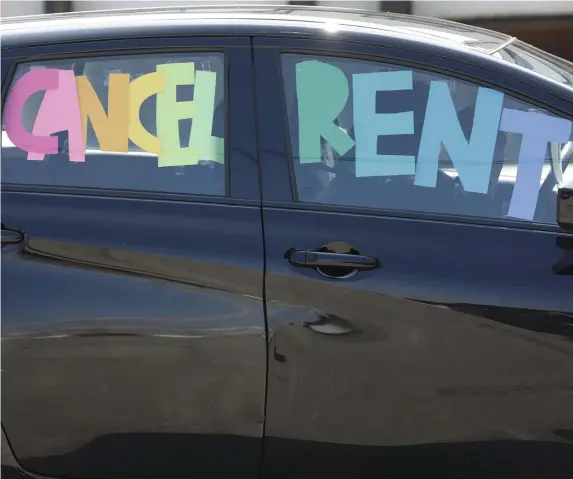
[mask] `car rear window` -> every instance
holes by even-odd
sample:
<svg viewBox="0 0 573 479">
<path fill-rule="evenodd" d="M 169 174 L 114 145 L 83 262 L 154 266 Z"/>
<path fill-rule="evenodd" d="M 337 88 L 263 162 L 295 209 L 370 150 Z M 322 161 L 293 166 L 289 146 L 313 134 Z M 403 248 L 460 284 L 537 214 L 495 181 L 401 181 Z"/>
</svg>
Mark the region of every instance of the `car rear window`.
<svg viewBox="0 0 573 479">
<path fill-rule="evenodd" d="M 2 125 L 2 184 L 12 184 L 214 195 L 225 195 L 226 176 L 225 157 L 226 119 L 225 63 L 223 53 L 172 54 L 134 55 L 79 58 L 18 64 L 3 110 Z M 28 134 L 57 137 L 57 148 L 44 154 L 22 143 L 20 124 Z M 47 88 L 40 83 L 57 71 L 57 88 Z"/>
</svg>

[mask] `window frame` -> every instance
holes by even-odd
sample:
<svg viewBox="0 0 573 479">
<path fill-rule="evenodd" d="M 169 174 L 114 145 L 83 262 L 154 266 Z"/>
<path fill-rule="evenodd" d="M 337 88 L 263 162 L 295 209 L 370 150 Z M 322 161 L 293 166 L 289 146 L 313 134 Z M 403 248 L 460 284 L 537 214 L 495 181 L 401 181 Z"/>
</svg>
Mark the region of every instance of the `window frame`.
<svg viewBox="0 0 573 479">
<path fill-rule="evenodd" d="M 285 157 L 288 165 L 290 192 L 290 199 L 269 197 L 263 188 L 263 205 L 290 209 L 320 211 L 327 213 L 356 214 L 371 216 L 424 220 L 435 222 L 460 223 L 489 226 L 563 233 L 556 224 L 537 223 L 532 221 L 498 218 L 487 218 L 437 213 L 429 213 L 413 211 L 391 210 L 342 205 L 330 205 L 315 203 L 299 202 L 290 136 L 287 100 L 282 65 L 282 55 L 310 55 L 315 59 L 320 56 L 370 62 L 379 62 L 390 66 L 412 68 L 428 73 L 434 73 L 454 79 L 469 82 L 477 87 L 491 88 L 545 110 L 560 117 L 573 121 L 573 98 L 570 105 L 561 99 L 538 89 L 525 75 L 510 75 L 501 68 L 495 69 L 495 63 L 491 62 L 491 69 L 486 69 L 472 61 L 472 57 L 455 52 L 449 57 L 442 55 L 432 55 L 406 48 L 400 49 L 380 45 L 364 44 L 349 41 L 325 40 L 313 41 L 311 45 L 308 40 L 274 39 L 259 39 L 259 44 L 255 43 L 255 56 L 257 48 L 273 51 L 273 72 L 276 76 L 278 92 L 281 98 L 280 113 L 280 121 L 285 142 Z M 264 181 L 268 175 L 267 160 L 262 150 L 260 154 Z M 271 66 L 267 65 L 265 69 L 269 74 Z M 559 108 L 556 103 L 566 108 Z M 257 75 L 261 74 L 257 67 Z M 554 102 L 547 101 L 550 97 Z M 267 52 L 266 62 L 269 56 Z"/>
<path fill-rule="evenodd" d="M 24 192 L 57 193 L 106 197 L 138 198 L 164 200 L 195 201 L 207 203 L 244 203 L 244 200 L 260 200 L 258 170 L 256 179 L 250 176 L 241 189 L 238 180 L 233 181 L 233 175 L 240 176 L 240 167 L 248 160 L 253 161 L 248 153 L 253 153 L 257 160 L 254 146 L 241 158 L 237 159 L 233 149 L 231 133 L 232 116 L 231 83 L 231 76 L 243 73 L 233 66 L 233 49 L 243 47 L 249 49 L 248 55 L 250 59 L 250 42 L 248 38 L 234 37 L 191 36 L 167 37 L 149 37 L 129 39 L 115 39 L 24 47 L 15 47 L 2 51 L 2 69 L 8 67 L 2 87 L 2 119 L 5 101 L 18 67 L 23 64 L 38 63 L 56 60 L 65 60 L 130 56 L 179 54 L 183 55 L 206 54 L 223 54 L 224 89 L 225 169 L 225 195 L 211 195 L 195 193 L 169 192 L 142 190 L 127 190 L 106 187 L 92 188 L 79 186 L 41 185 L 2 182 L 2 189 L 6 191 Z M 246 96 L 244 91 L 238 92 L 236 87 L 234 97 Z M 252 91 L 249 87 L 247 101 L 252 100 Z M 253 72 L 244 72 L 249 76 Z M 254 118 L 252 122 L 254 129 Z"/>
</svg>

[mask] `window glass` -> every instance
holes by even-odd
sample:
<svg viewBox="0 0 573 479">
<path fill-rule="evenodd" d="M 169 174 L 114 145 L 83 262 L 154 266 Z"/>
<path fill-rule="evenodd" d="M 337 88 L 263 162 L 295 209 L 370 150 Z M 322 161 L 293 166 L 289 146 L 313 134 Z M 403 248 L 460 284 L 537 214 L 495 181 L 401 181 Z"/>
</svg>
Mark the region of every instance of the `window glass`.
<svg viewBox="0 0 573 479">
<path fill-rule="evenodd" d="M 573 152 L 572 122 L 498 91 L 435 73 L 383 63 L 350 59 L 289 54 L 281 57 L 293 160 L 299 201 L 313 203 L 366 207 L 381 209 L 556 223 L 556 185 L 573 181 L 573 166 L 569 166 Z"/>
<path fill-rule="evenodd" d="M 15 72 L 3 111 L 2 124 L 2 183 L 215 195 L 225 195 L 225 127 L 226 105 L 225 100 L 224 55 L 215 53 L 185 54 L 167 54 L 93 57 L 20 64 Z"/>
<path fill-rule="evenodd" d="M 518 40 L 505 47 L 503 51 L 507 51 L 508 55 L 503 58 L 509 61 L 515 63 L 525 68 L 563 84 L 573 89 L 573 63 L 567 60 L 563 59 Z"/>
</svg>

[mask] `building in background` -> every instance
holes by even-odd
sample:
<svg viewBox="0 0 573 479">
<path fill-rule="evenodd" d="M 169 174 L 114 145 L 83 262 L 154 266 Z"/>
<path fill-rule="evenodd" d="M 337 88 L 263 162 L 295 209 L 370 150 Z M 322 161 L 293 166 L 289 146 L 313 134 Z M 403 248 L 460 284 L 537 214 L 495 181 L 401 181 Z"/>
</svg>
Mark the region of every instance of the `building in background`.
<svg viewBox="0 0 573 479">
<path fill-rule="evenodd" d="M 573 61 L 573 1 L 555 1 L 549 0 L 527 1 L 392 1 L 352 0 L 340 1 L 329 0 L 307 1 L 267 0 L 254 0 L 249 3 L 281 5 L 292 3 L 297 4 L 331 6 L 378 10 L 450 19 L 499 31 L 515 36 L 542 49 Z M 206 0 L 139 1 L 135 0 L 69 0 L 57 1 L 35 0 L 30 1 L 16 0 L 2 0 L 0 5 L 1 17 L 81 10 L 95 10 L 167 5 L 178 6 L 222 3 Z"/>
</svg>

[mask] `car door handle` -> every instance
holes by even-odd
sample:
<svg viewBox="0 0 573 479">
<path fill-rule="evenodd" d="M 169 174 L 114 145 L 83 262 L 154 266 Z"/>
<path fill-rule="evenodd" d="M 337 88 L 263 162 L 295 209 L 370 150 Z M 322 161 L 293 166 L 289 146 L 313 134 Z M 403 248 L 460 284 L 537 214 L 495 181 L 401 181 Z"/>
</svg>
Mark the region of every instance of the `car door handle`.
<svg viewBox="0 0 573 479">
<path fill-rule="evenodd" d="M 349 268 L 357 270 L 372 270 L 378 268 L 379 264 L 377 258 L 369 256 L 363 255 L 341 253 L 325 252 L 320 252 L 309 250 L 293 250 L 288 253 L 288 260 L 293 266 L 310 268 L 325 267 L 340 267 Z"/>
<path fill-rule="evenodd" d="M 24 237 L 20 232 L 13 230 L 3 228 L 1 231 L 1 244 L 3 245 L 20 243 Z"/>
</svg>

